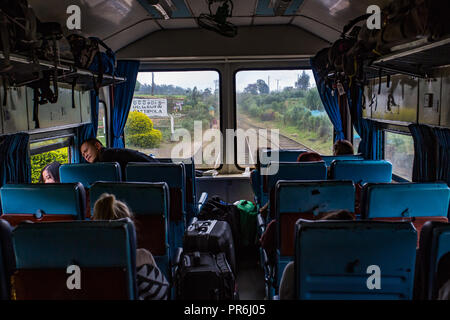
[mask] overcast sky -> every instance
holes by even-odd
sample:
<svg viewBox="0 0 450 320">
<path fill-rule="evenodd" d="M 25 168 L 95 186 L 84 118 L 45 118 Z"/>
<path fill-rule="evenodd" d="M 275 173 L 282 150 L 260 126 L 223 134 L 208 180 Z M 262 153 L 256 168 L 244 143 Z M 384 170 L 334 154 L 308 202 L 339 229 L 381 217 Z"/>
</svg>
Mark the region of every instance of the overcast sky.
<svg viewBox="0 0 450 320">
<path fill-rule="evenodd" d="M 215 87 L 215 81 L 219 80 L 219 74 L 215 71 L 186 71 L 182 72 L 154 72 L 154 80 L 156 84 L 160 85 L 164 84 L 169 85 L 179 86 L 183 88 L 193 88 L 195 85 L 199 90 L 203 90 L 209 88 L 213 91 Z M 271 91 L 281 90 L 285 87 L 294 86 L 298 76 L 302 74 L 302 70 L 284 70 L 266 71 L 241 71 L 236 74 L 236 81 L 237 91 L 242 91 L 248 84 L 255 83 L 259 79 L 263 79 L 267 84 L 268 82 Z M 152 77 L 151 72 L 140 72 L 137 78 L 140 83 L 151 84 L 152 82 Z M 315 86 L 315 84 L 311 70 L 305 70 L 310 76 L 310 86 Z"/>
</svg>

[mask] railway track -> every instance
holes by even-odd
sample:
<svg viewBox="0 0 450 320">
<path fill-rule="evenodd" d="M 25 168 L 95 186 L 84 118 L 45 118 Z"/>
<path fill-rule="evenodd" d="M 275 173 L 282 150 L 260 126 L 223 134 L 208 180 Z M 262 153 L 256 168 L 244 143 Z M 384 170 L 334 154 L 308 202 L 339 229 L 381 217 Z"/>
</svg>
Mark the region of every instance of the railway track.
<svg viewBox="0 0 450 320">
<path fill-rule="evenodd" d="M 262 136 L 267 139 L 269 146 L 276 149 L 304 149 L 308 151 L 315 152 L 315 150 L 284 135 L 280 134 L 278 143 L 272 141 L 270 135 L 271 134 L 261 133 Z M 244 159 L 244 163 L 240 163 L 240 165 L 248 164 L 252 164 L 256 163 L 256 154 L 257 150 L 253 150 L 248 140 L 248 138 L 246 135 L 246 149 Z M 244 118 L 239 118 L 237 127 L 244 130 L 253 129 L 268 129 L 266 128 L 259 127 L 251 123 Z"/>
</svg>

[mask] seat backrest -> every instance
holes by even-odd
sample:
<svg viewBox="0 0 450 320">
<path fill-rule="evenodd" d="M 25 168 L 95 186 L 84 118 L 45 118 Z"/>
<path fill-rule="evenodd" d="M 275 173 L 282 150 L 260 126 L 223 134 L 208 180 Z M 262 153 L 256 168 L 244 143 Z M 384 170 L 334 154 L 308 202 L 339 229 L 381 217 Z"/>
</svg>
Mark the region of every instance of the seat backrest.
<svg viewBox="0 0 450 320">
<path fill-rule="evenodd" d="M 418 261 L 417 265 L 415 287 L 415 299 L 423 300 L 428 299 L 433 300 L 437 299 L 440 287 L 444 283 L 450 279 L 450 269 L 447 267 L 450 259 L 450 223 L 434 221 L 428 221 L 423 226 L 420 236 L 420 246 L 417 257 Z M 446 270 L 442 270 L 440 263 L 445 259 L 447 260 Z"/>
<path fill-rule="evenodd" d="M 160 256 L 168 254 L 167 246 L 169 234 L 167 229 L 169 210 L 169 190 L 167 184 L 163 182 L 153 183 L 125 182 L 120 182 L 116 183 L 110 182 L 97 182 L 92 185 L 91 190 L 91 214 L 93 214 L 94 206 L 96 201 L 103 193 L 107 193 L 115 195 L 116 199 L 126 203 L 134 215 L 136 223 L 137 243 L 138 247 L 148 249 L 153 255 Z"/>
<path fill-rule="evenodd" d="M 330 178 L 336 180 L 351 180 L 355 183 L 363 185 L 365 183 L 382 183 L 384 182 L 389 183 L 392 179 L 392 165 L 390 162 L 383 160 L 334 160 L 330 166 Z"/>
<path fill-rule="evenodd" d="M 412 299 L 416 250 L 416 231 L 410 222 L 350 221 L 313 221 L 299 220 L 296 225 L 295 254 L 295 264 L 297 299 L 318 299 L 325 300 L 338 299 L 342 300 L 397 299 L 408 300 Z"/>
<path fill-rule="evenodd" d="M 13 273 L 15 266 L 15 261 L 13 249 L 11 236 L 12 232 L 12 228 L 9 223 L 5 220 L 0 219 L 0 300 L 10 300 L 10 284 L 10 277 Z"/>
<path fill-rule="evenodd" d="M 274 174 L 266 176 L 266 186 L 262 186 L 265 192 L 269 192 L 275 185 L 279 180 L 326 180 L 327 176 L 327 169 L 323 161 L 318 161 L 316 162 L 271 162 L 268 166 L 268 172 L 274 172 Z"/>
<path fill-rule="evenodd" d="M 185 168 L 185 182 L 186 192 L 185 197 L 186 205 L 186 209 L 190 215 L 188 219 L 194 216 L 197 212 L 197 208 L 196 203 L 197 203 L 196 188 L 196 184 L 195 165 L 194 160 L 191 156 L 191 158 L 182 159 L 162 158 L 157 158 L 157 160 L 163 163 L 183 163 Z"/>
<path fill-rule="evenodd" d="M 20 224 L 13 232 L 13 242 L 17 265 L 12 281 L 12 298 L 20 300 L 84 299 L 136 299 L 136 256 L 135 233 L 133 223 L 128 218 L 111 221 L 82 221 Z M 78 283 L 80 288 L 72 288 Z"/>
<path fill-rule="evenodd" d="M 263 161 L 269 159 L 273 159 L 270 161 L 285 162 L 296 162 L 299 155 L 308 151 L 303 149 L 275 149 L 259 148 L 257 155 L 257 166 L 267 166 L 269 163 L 269 161 Z"/>
<path fill-rule="evenodd" d="M 352 181 L 278 181 L 275 190 L 275 209 L 278 228 L 278 247 L 282 256 L 294 256 L 294 235 L 295 223 L 299 218 L 308 219 L 318 219 L 322 217 L 324 213 L 335 210 L 344 209 L 353 212 L 355 199 L 355 188 Z"/>
<path fill-rule="evenodd" d="M 118 182 L 121 181 L 121 172 L 120 165 L 116 162 L 99 162 L 90 164 L 88 163 L 64 164 L 60 166 L 60 179 L 62 183 L 73 183 L 78 182 L 82 183 L 85 188 L 89 188 L 92 184 L 98 181 Z"/>
<path fill-rule="evenodd" d="M 420 234 L 423 224 L 427 221 L 438 221 L 447 222 L 450 197 L 450 189 L 446 183 L 380 183 L 378 184 L 366 184 L 363 189 L 363 204 L 362 217 L 366 219 L 379 220 L 388 220 L 399 221 L 401 220 L 412 221 L 417 230 L 420 240 Z"/>
<path fill-rule="evenodd" d="M 126 170 L 126 182 L 166 182 L 169 188 L 170 194 L 170 212 L 169 216 L 171 221 L 179 221 L 183 219 L 185 215 L 185 168 L 183 163 L 128 163 Z"/>
<path fill-rule="evenodd" d="M 29 220 L 37 222 L 46 221 L 73 220 L 83 220 L 85 216 L 86 203 L 84 187 L 79 183 L 66 183 L 56 184 L 6 184 L 0 190 L 2 210 L 3 213 L 1 217 L 9 221 L 11 225 L 16 226 L 20 221 Z"/>
<path fill-rule="evenodd" d="M 345 155 L 329 156 L 323 155 L 321 156 L 327 167 L 330 167 L 331 163 L 335 160 L 364 160 L 364 157 L 361 155 Z"/>
</svg>

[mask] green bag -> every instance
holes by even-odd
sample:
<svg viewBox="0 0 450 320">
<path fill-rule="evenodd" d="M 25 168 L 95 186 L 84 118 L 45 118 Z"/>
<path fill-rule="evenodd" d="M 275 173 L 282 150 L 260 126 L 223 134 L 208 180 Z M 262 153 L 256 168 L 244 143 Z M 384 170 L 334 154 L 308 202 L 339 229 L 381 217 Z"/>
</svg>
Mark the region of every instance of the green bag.
<svg viewBox="0 0 450 320">
<path fill-rule="evenodd" d="M 235 203 L 240 212 L 240 229 L 242 245 L 245 246 L 253 245 L 255 243 L 257 227 L 257 209 L 254 203 L 250 201 L 244 200 L 240 200 Z"/>
</svg>

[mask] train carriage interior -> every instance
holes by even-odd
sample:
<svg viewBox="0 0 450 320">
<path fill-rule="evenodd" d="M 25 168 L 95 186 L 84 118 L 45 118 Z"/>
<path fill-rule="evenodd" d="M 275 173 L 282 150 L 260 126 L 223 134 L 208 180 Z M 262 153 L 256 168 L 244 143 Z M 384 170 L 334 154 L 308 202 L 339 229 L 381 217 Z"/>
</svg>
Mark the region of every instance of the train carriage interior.
<svg viewBox="0 0 450 320">
<path fill-rule="evenodd" d="M 450 10 L 449 0 L 1 0 L 0 6 L 0 300 L 256 300 L 450 300 L 450 29 L 446 15 Z"/>
</svg>

